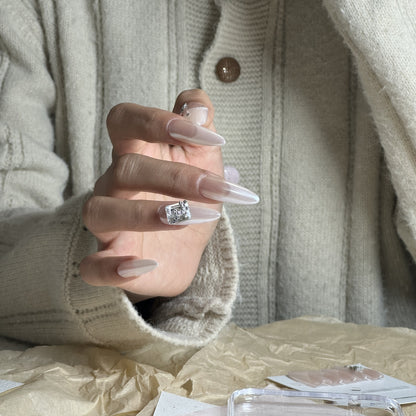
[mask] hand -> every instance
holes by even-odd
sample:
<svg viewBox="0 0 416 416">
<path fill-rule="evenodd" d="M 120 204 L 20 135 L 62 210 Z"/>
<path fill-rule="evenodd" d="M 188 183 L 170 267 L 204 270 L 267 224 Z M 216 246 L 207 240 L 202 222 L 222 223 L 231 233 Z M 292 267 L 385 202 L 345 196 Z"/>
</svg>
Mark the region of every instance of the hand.
<svg viewBox="0 0 416 416">
<path fill-rule="evenodd" d="M 85 204 L 83 213 L 84 223 L 99 241 L 99 251 L 83 260 L 80 268 L 83 279 L 91 285 L 117 286 L 125 290 L 134 302 L 156 296 L 174 296 L 183 292 L 190 284 L 196 273 L 201 256 L 214 230 L 221 208 L 219 201 L 229 200 L 244 203 L 256 202 L 250 192 L 222 181 L 223 169 L 220 146 L 223 142 L 222 137 L 216 134 L 213 124 L 213 107 L 206 94 L 199 90 L 188 90 L 178 96 L 173 113 L 128 103 L 115 106 L 107 116 L 107 129 L 113 145 L 113 161 L 106 173 L 97 180 L 93 196 Z M 163 207 L 183 199 L 190 200 L 192 221 L 207 221 L 202 223 L 187 225 L 171 225 L 164 223 Z M 184 103 L 195 104 L 205 117 L 203 128 L 189 121 L 178 114 Z"/>
</svg>

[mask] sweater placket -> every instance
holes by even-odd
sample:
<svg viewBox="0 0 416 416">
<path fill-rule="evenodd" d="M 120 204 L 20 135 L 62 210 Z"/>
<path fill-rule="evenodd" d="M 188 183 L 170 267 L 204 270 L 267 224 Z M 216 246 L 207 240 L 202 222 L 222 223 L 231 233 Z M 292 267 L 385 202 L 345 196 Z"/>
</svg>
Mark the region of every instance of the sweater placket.
<svg viewBox="0 0 416 416">
<path fill-rule="evenodd" d="M 234 311 L 234 321 L 250 326 L 266 323 L 275 316 L 275 257 L 279 211 L 278 190 L 279 164 L 275 162 L 280 158 L 281 116 L 281 77 L 280 66 L 282 50 L 282 22 L 283 2 L 278 0 L 244 1 L 217 1 L 221 13 L 216 30 L 214 41 L 204 56 L 200 71 L 200 84 L 209 94 L 216 110 L 215 122 L 217 129 L 226 139 L 227 143 L 224 149 L 224 163 L 237 167 L 240 173 L 242 185 L 261 195 L 261 202 L 256 206 L 226 206 L 234 227 L 241 271 L 240 288 Z M 240 76 L 234 82 L 224 83 L 217 77 L 215 69 L 218 62 L 222 57 L 231 57 L 237 61 L 241 68 Z"/>
</svg>

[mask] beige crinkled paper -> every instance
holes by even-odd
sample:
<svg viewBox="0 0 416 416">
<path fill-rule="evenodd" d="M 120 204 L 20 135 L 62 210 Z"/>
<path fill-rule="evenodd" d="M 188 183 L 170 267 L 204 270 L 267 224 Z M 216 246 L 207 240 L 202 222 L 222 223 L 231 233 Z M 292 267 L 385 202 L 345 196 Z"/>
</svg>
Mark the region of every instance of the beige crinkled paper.
<svg viewBox="0 0 416 416">
<path fill-rule="evenodd" d="M 318 318 L 298 318 L 248 330 L 231 325 L 224 329 L 216 340 L 200 350 L 165 345 L 149 346 L 123 354 L 115 351 L 86 346 L 50 346 L 30 348 L 23 352 L 6 350 L 0 352 L 0 378 L 24 383 L 24 385 L 0 394 L 0 415 L 20 415 L 31 416 L 58 414 L 62 416 L 101 415 L 152 415 L 161 391 L 165 391 L 216 405 L 224 405 L 232 391 L 246 387 L 265 387 L 268 383 L 267 376 L 284 375 L 291 371 L 326 368 L 358 362 L 392 376 L 416 385 L 416 331 L 406 329 L 380 328 L 341 323 L 333 320 Z M 416 415 L 416 404 L 402 407 L 406 415 Z"/>
</svg>

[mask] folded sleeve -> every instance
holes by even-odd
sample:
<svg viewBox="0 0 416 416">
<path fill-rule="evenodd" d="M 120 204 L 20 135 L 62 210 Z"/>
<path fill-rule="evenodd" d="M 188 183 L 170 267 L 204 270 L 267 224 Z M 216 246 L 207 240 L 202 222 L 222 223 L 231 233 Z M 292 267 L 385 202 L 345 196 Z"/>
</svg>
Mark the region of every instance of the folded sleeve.
<svg viewBox="0 0 416 416">
<path fill-rule="evenodd" d="M 369 0 L 324 0 L 324 4 L 336 27 L 353 53 L 359 77 L 371 109 L 397 198 L 396 221 L 398 232 L 411 255 L 416 260 L 416 92 L 416 9 L 412 2 L 392 2 L 388 0 L 375 1 Z"/>
<path fill-rule="evenodd" d="M 198 273 L 190 287 L 182 294 L 172 299 L 157 299 L 152 302 L 150 318 L 145 320 L 131 303 L 123 291 L 117 288 L 89 286 L 79 277 L 79 262 L 87 253 L 95 250 L 95 239 L 82 224 L 80 212 L 83 202 L 88 195 L 71 198 L 55 210 L 33 212 L 13 217 L 1 222 L 2 240 L 10 236 L 14 243 L 0 255 L 0 334 L 9 338 L 37 344 L 87 343 L 125 350 L 156 342 L 161 342 L 193 346 L 202 346 L 215 337 L 230 318 L 237 285 L 238 273 L 231 230 L 226 214 L 222 217 L 213 237 L 205 250 Z"/>
<path fill-rule="evenodd" d="M 163 342 L 199 346 L 213 338 L 229 319 L 236 290 L 238 270 L 233 246 L 232 233 L 226 214 L 221 219 L 216 231 L 203 256 L 200 269 L 192 284 L 185 293 L 173 299 L 158 299 L 151 303 L 151 316 L 145 320 L 120 288 L 88 286 L 79 276 L 79 264 L 82 258 L 96 250 L 96 240 L 82 224 L 82 206 L 90 194 L 90 190 L 70 196 L 71 155 L 57 154 L 55 132 L 56 83 L 50 72 L 50 65 L 39 13 L 36 3 L 10 1 L 1 2 L 0 14 L 0 336 L 36 344 L 88 343 L 127 350 L 150 342 Z"/>
</svg>

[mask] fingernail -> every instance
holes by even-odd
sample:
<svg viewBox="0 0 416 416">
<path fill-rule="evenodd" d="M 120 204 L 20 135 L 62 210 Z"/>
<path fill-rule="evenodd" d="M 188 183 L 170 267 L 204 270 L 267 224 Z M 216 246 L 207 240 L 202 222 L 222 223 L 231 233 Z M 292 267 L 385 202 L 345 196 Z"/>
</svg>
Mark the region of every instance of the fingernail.
<svg viewBox="0 0 416 416">
<path fill-rule="evenodd" d="M 240 176 L 238 171 L 235 167 L 231 166 L 224 166 L 224 179 L 235 184 L 238 184 L 240 179 Z"/>
<path fill-rule="evenodd" d="M 181 118 L 177 118 L 170 120 L 167 126 L 168 132 L 173 138 L 184 142 L 201 145 L 216 146 L 220 146 L 225 144 L 224 138 L 216 133 L 208 129 Z"/>
<path fill-rule="evenodd" d="M 209 174 L 201 177 L 199 181 L 199 191 L 201 195 L 207 198 L 223 202 L 227 202 L 239 204 L 255 204 L 259 202 L 259 197 L 251 191 L 243 187 L 224 180 L 218 176 Z"/>
<path fill-rule="evenodd" d="M 126 278 L 139 276 L 146 273 L 151 271 L 156 268 L 158 264 L 155 260 L 147 259 L 133 259 L 135 260 L 130 260 L 120 263 L 117 269 L 117 272 L 121 277 Z"/>
<path fill-rule="evenodd" d="M 218 220 L 221 216 L 220 212 L 216 211 L 216 210 L 200 206 L 189 205 L 187 201 L 182 201 L 176 204 L 166 205 L 159 208 L 159 213 L 161 221 L 165 224 L 172 225 L 187 225 L 198 224 Z"/>
<path fill-rule="evenodd" d="M 189 103 L 184 103 L 179 114 L 188 120 L 198 125 L 202 125 L 206 123 L 208 115 L 208 108 L 199 103 L 195 102 L 191 102 Z"/>
</svg>

